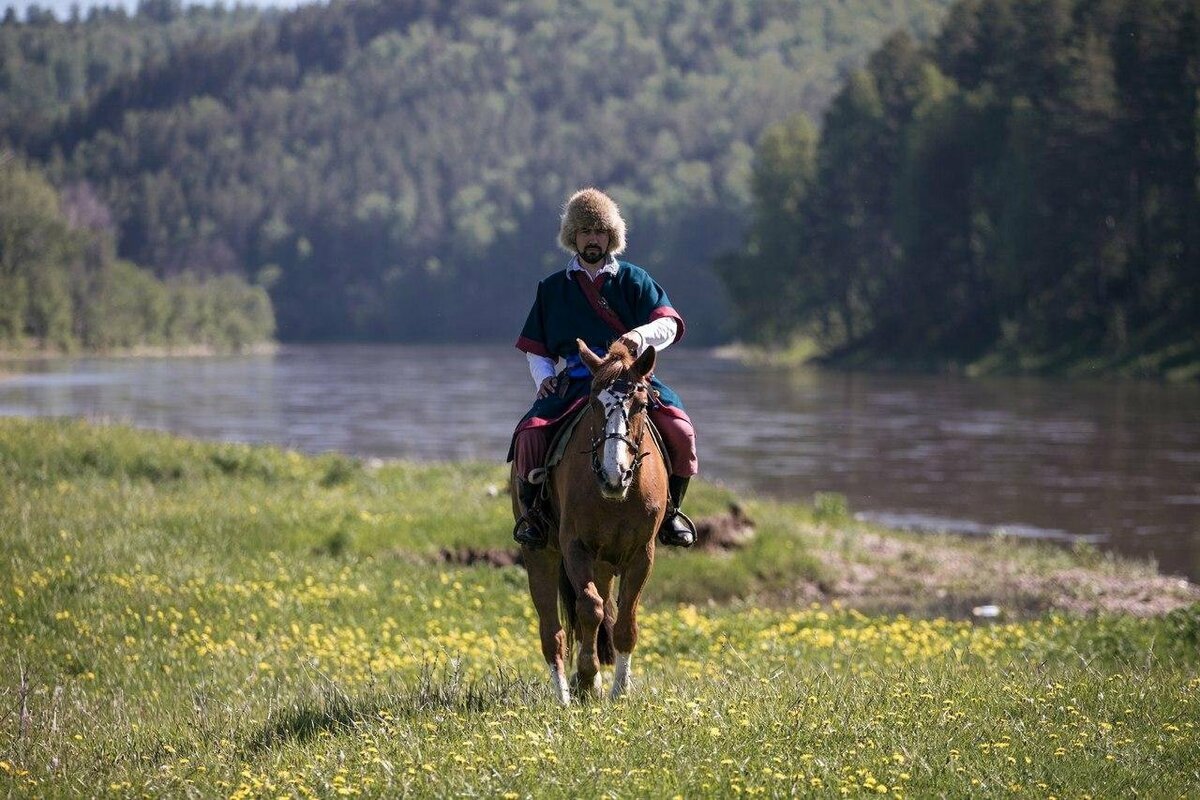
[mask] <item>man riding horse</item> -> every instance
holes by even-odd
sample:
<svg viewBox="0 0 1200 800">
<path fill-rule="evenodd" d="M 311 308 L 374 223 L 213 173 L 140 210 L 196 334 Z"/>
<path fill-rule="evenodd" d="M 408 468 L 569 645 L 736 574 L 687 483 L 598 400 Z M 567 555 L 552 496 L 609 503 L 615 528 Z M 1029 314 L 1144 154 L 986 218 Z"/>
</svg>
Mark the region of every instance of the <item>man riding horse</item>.
<svg viewBox="0 0 1200 800">
<path fill-rule="evenodd" d="M 626 225 L 615 202 L 598 189 L 589 188 L 575 193 L 566 204 L 561 221 L 559 245 L 574 256 L 566 267 L 539 282 L 534 303 L 515 347 L 525 352 L 537 393 L 536 402 L 516 427 L 508 460 L 514 460 L 521 517 L 514 531 L 515 541 L 534 549 L 545 546 L 549 533 L 536 506 L 541 486 L 531 480 L 532 472 L 544 466 L 555 430 L 587 401 L 592 377 L 580 357 L 577 340 L 582 340 L 601 357 L 615 340 L 621 340 L 636 357 L 652 346 L 659 352 L 684 335 L 684 322 L 662 289 L 643 268 L 616 258 L 626 247 Z M 680 509 L 690 478 L 698 472 L 694 429 L 677 393 L 656 378 L 651 378 L 653 401 L 649 415 L 667 447 L 671 470 L 669 480 L 670 507 L 656 537 L 663 544 L 688 548 L 695 542 L 695 528 Z"/>
</svg>

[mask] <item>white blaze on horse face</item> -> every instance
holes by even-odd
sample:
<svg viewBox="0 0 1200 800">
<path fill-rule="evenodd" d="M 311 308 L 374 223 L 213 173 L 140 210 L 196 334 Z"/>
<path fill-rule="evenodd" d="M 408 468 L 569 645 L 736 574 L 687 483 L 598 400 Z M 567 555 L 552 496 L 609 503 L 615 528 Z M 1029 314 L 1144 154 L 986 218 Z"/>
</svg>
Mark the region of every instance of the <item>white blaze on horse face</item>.
<svg viewBox="0 0 1200 800">
<path fill-rule="evenodd" d="M 632 395 L 615 393 L 608 387 L 599 393 L 598 398 L 604 410 L 606 419 L 603 458 L 604 481 L 611 486 L 621 485 L 623 489 L 627 485 L 623 477 L 632 468 L 634 455 L 625 441 L 628 436 L 627 407 Z"/>
<path fill-rule="evenodd" d="M 563 705 L 569 705 L 571 700 L 569 687 L 565 675 L 560 667 L 554 663 L 548 664 L 552 686 L 556 699 Z"/>
<path fill-rule="evenodd" d="M 631 660 L 631 654 L 619 653 L 618 651 L 615 658 L 615 670 L 613 684 L 611 689 L 610 698 L 614 700 L 628 693 L 631 685 L 631 674 L 630 670 Z"/>
</svg>

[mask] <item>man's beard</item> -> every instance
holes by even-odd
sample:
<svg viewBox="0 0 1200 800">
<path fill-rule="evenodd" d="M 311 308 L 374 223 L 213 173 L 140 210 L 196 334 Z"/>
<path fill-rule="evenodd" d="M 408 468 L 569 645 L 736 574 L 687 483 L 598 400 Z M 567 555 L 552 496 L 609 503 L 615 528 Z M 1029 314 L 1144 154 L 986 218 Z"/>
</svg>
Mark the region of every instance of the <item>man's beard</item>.
<svg viewBox="0 0 1200 800">
<path fill-rule="evenodd" d="M 605 258 L 605 253 L 600 248 L 593 245 L 590 245 L 579 253 L 581 259 L 589 265 L 593 265 L 598 263 Z"/>
</svg>

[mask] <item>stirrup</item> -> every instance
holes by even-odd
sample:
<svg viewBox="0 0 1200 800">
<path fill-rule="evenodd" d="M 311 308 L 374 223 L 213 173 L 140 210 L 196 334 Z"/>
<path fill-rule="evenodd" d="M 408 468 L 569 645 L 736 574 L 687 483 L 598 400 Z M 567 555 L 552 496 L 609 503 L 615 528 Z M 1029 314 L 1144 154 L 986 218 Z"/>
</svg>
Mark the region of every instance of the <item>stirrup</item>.
<svg viewBox="0 0 1200 800">
<path fill-rule="evenodd" d="M 697 540 L 697 530 L 693 521 L 684 513 L 677 509 L 673 514 L 664 519 L 657 534 L 658 542 L 667 546 L 689 548 L 693 546 Z M 677 521 L 682 522 L 685 530 L 679 530 L 673 525 Z"/>
<path fill-rule="evenodd" d="M 513 531 L 513 538 L 517 543 L 535 550 L 545 547 L 548 541 L 548 535 L 541 532 L 523 516 L 515 523 Z"/>
<path fill-rule="evenodd" d="M 551 527 L 540 507 L 540 495 L 547 476 L 544 468 L 538 468 L 531 472 L 529 480 L 522 480 L 518 478 L 517 491 L 521 514 L 513 529 L 513 539 L 523 546 L 535 550 L 544 547 L 548 542 Z"/>
</svg>

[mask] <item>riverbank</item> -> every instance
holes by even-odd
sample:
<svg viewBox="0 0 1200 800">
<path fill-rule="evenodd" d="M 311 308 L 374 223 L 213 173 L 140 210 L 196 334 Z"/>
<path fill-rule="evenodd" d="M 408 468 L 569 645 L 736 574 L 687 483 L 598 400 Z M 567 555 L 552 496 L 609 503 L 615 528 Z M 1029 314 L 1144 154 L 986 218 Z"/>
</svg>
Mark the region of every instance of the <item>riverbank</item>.
<svg viewBox="0 0 1200 800">
<path fill-rule="evenodd" d="M 996 351 L 969 362 L 927 357 L 906 358 L 855 351 L 826 352 L 811 338 L 799 337 L 784 347 L 772 348 L 736 343 L 715 348 L 714 353 L 719 357 L 735 359 L 747 364 L 792 368 L 804 366 L 892 373 L 960 375 L 968 377 L 1007 377 L 1026 376 L 1076 379 L 1151 380 L 1175 383 L 1192 383 L 1200 381 L 1200 341 L 1178 341 L 1145 349 L 1135 349 L 1113 354 L 1099 354 L 1080 351 L 1066 345 L 1057 352 L 1036 354 Z"/>
<path fill-rule="evenodd" d="M 847 796 L 1109 795 L 1188 796 L 1200 791 L 1200 605 L 1183 606 L 1197 587 L 1176 585 L 1170 614 L 1164 605 L 1111 614 L 1100 592 L 1077 614 L 1078 582 L 1169 592 L 1145 565 L 1009 542 L 931 541 L 856 523 L 832 497 L 811 508 L 742 498 L 756 529 L 745 547 L 724 552 L 662 552 L 648 586 L 630 699 L 561 709 L 550 698 L 523 574 L 518 567 L 461 566 L 447 553 L 508 546 L 510 522 L 502 469 L 493 465 L 365 462 L 336 455 L 309 457 L 275 448 L 203 443 L 121 427 L 0 419 L 0 667 L 15 714 L 0 730 L 0 795 L 439 796 L 559 797 L 608 792 L 621 796 Z M 688 503 L 695 516 L 712 518 L 735 497 L 722 487 L 698 483 Z M 1031 596 L 1022 579 L 1054 580 L 1065 601 L 1042 585 Z M 859 612 L 897 603 L 911 614 Z M 966 604 L 994 600 L 1000 618 Z"/>
<path fill-rule="evenodd" d="M 228 355 L 270 355 L 279 351 L 280 344 L 272 341 L 255 343 L 237 347 L 219 347 L 202 344 L 167 346 L 142 345 L 126 348 L 114 348 L 97 351 L 66 351 L 55 348 L 43 348 L 37 347 L 18 350 L 0 349 L 0 364 L 33 361 L 89 358 L 201 358 Z M 0 379 L 6 376 L 12 377 L 15 373 L 0 371 Z"/>
</svg>

